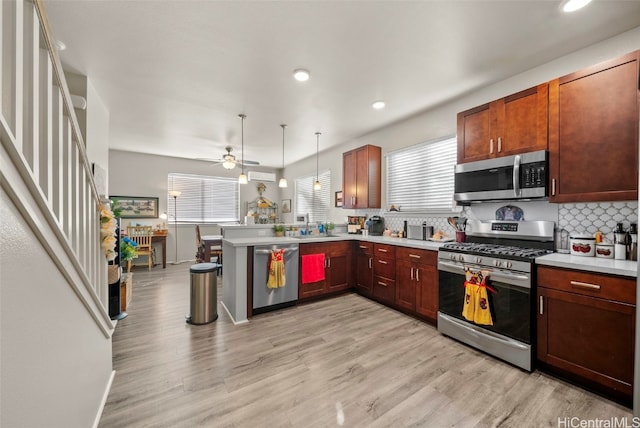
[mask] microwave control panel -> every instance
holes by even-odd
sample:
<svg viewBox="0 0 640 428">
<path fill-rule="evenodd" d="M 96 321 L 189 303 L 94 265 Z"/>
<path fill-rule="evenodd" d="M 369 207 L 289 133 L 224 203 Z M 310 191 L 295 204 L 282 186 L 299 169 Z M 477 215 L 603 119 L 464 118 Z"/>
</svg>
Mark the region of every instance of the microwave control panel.
<svg viewBox="0 0 640 428">
<path fill-rule="evenodd" d="M 542 161 L 541 162 L 529 163 L 521 165 L 521 188 L 533 188 L 546 187 L 547 179 L 546 171 L 547 167 L 546 162 Z"/>
</svg>

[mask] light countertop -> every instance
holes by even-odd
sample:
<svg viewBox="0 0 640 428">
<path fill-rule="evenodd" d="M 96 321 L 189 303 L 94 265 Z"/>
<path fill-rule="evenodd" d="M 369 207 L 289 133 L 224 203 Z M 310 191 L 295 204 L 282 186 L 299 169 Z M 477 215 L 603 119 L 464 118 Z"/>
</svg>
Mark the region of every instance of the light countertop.
<svg viewBox="0 0 640 428">
<path fill-rule="evenodd" d="M 574 269 L 593 272 L 631 277 L 637 277 L 638 269 L 638 263 L 635 261 L 609 259 L 593 257 L 587 257 L 575 256 L 568 254 L 554 253 L 536 258 L 536 264 L 557 267 Z"/>
<path fill-rule="evenodd" d="M 236 238 L 224 239 L 223 242 L 234 247 L 241 247 L 261 245 L 294 244 L 314 243 L 351 240 L 389 244 L 393 245 L 437 251 L 443 244 L 442 242 L 414 240 L 403 238 L 376 236 L 366 236 L 355 234 L 340 233 L 332 236 L 327 236 L 287 237 L 274 237 L 276 236 L 264 237 Z"/>
<path fill-rule="evenodd" d="M 311 237 L 298 238 L 294 237 L 260 237 L 223 239 L 225 243 L 234 247 L 243 247 L 261 245 L 296 244 L 326 242 L 350 240 L 379 243 L 437 251 L 444 244 L 440 242 L 413 240 L 402 238 L 375 236 L 367 236 L 343 233 L 333 236 Z M 573 256 L 569 254 L 554 253 L 536 258 L 536 264 L 616 275 L 637 278 L 639 264 L 635 261 L 608 259 L 602 258 Z"/>
</svg>

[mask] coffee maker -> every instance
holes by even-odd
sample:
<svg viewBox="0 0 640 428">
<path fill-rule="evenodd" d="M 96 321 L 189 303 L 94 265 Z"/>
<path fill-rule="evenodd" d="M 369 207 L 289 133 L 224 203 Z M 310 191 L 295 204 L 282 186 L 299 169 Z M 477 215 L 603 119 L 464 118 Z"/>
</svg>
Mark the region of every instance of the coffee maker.
<svg viewBox="0 0 640 428">
<path fill-rule="evenodd" d="M 368 225 L 369 234 L 372 236 L 382 236 L 384 232 L 385 228 L 384 222 L 384 218 L 377 216 L 372 216 L 368 221 L 369 227 Z"/>
<path fill-rule="evenodd" d="M 627 257 L 627 253 L 628 235 L 623 229 L 622 223 L 617 223 L 616 227 L 614 231 L 614 255 L 615 259 L 620 260 L 625 260 Z"/>
</svg>

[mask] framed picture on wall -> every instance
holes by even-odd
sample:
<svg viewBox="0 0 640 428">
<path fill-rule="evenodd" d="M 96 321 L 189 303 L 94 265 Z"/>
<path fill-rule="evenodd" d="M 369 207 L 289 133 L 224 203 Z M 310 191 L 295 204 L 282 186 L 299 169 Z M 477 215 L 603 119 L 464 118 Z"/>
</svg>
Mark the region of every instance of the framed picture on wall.
<svg viewBox="0 0 640 428">
<path fill-rule="evenodd" d="M 290 213 L 291 211 L 291 199 L 285 199 L 281 201 L 283 202 L 282 203 L 281 207 L 282 213 Z"/>
<path fill-rule="evenodd" d="M 113 210 L 115 214 L 118 210 L 120 218 L 158 218 L 158 214 L 159 198 L 155 197 L 144 197 L 122 196 L 110 196 L 110 198 L 113 202 Z"/>
<path fill-rule="evenodd" d="M 343 205 L 343 192 L 341 191 L 336 191 L 335 194 L 335 207 L 342 207 Z"/>
</svg>

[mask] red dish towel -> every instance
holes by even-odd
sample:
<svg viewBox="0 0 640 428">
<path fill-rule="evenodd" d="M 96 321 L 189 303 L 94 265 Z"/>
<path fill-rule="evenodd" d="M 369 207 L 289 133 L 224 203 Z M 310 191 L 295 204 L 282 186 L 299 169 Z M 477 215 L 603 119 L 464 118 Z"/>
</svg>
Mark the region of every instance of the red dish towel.
<svg viewBox="0 0 640 428">
<path fill-rule="evenodd" d="M 302 283 L 304 284 L 316 282 L 321 281 L 325 279 L 325 272 L 324 270 L 325 258 L 324 254 L 318 254 L 302 255 Z"/>
</svg>

